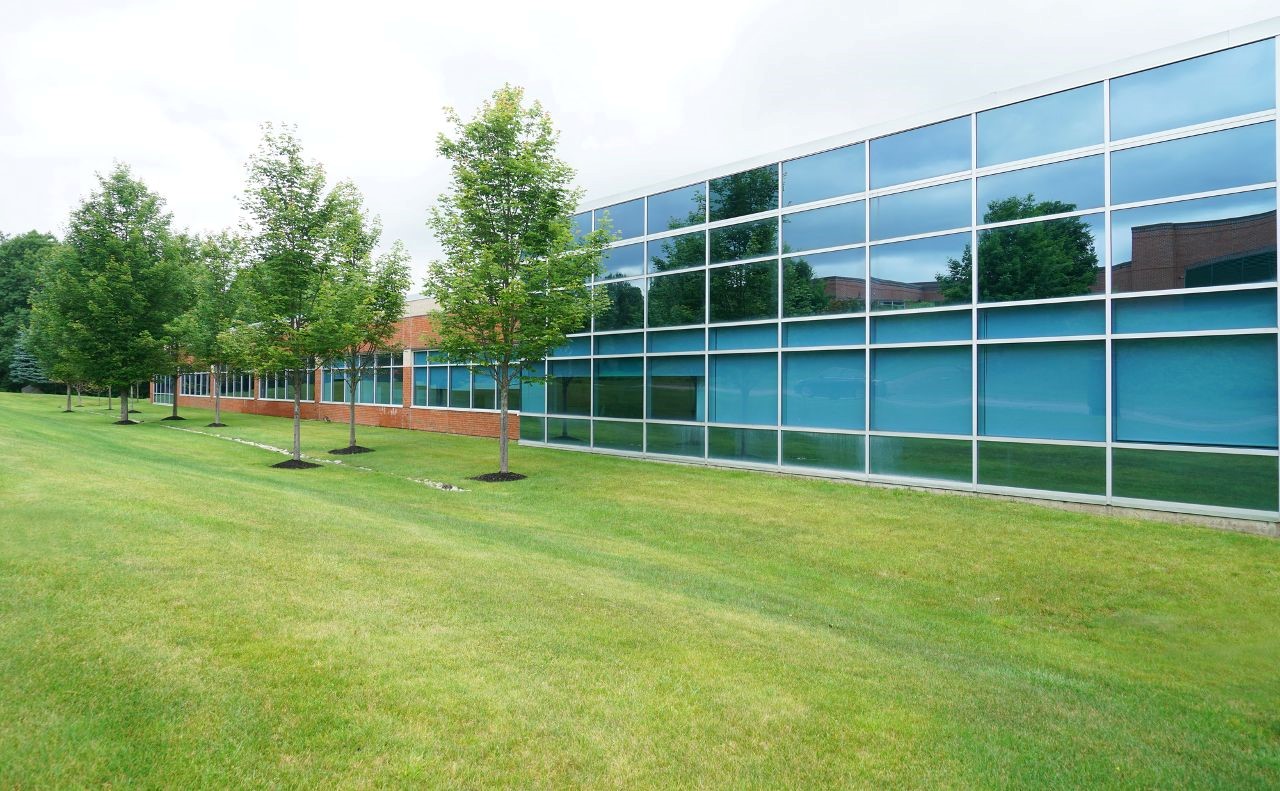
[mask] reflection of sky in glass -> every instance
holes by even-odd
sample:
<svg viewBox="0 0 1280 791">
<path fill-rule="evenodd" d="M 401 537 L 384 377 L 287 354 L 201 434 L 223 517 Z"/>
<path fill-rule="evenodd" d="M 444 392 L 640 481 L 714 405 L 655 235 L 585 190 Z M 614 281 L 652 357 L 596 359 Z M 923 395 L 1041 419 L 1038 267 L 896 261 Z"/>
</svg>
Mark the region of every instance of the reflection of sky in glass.
<svg viewBox="0 0 1280 791">
<path fill-rule="evenodd" d="M 1118 139 L 1274 108 L 1276 95 L 1274 38 L 1115 79 L 1110 82 L 1112 139 Z"/>
<path fill-rule="evenodd" d="M 622 277 L 641 274 L 643 270 L 644 256 L 644 245 L 640 243 L 611 248 L 605 251 L 602 260 L 604 271 L 604 278 Z"/>
<path fill-rule="evenodd" d="M 1274 121 L 1114 152 L 1112 156 L 1112 202 L 1118 204 L 1247 185 L 1274 180 L 1276 172 L 1276 142 Z"/>
<path fill-rule="evenodd" d="M 704 230 L 690 233 L 648 241 L 648 256 L 651 271 L 665 271 L 703 265 L 706 259 Z"/>
<path fill-rule="evenodd" d="M 1132 233 L 1134 228 L 1161 223 L 1186 223 L 1240 217 L 1276 210 L 1275 189 L 1268 189 L 1243 193 L 1171 203 L 1112 212 L 1112 261 L 1116 264 L 1129 262 L 1132 257 Z"/>
<path fill-rule="evenodd" d="M 863 191 L 865 182 L 865 155 L 862 143 L 812 155 L 783 163 L 783 206 L 789 206 Z"/>
<path fill-rule="evenodd" d="M 970 121 L 967 116 L 870 141 L 871 188 L 879 188 L 965 170 L 970 167 Z"/>
<path fill-rule="evenodd" d="M 648 233 L 655 233 L 687 226 L 705 221 L 705 183 L 699 183 L 648 197 Z"/>
<path fill-rule="evenodd" d="M 571 225 L 575 238 L 579 240 L 592 230 L 592 225 L 591 212 L 582 212 L 571 217 Z"/>
<path fill-rule="evenodd" d="M 628 238 L 644 235 L 644 200 L 643 198 L 594 210 L 595 227 L 600 228 L 606 211 L 610 221 L 610 233 L 616 238 Z"/>
<path fill-rule="evenodd" d="M 970 236 L 967 232 L 871 247 L 871 276 L 876 279 L 906 282 L 922 282 L 934 280 L 937 274 L 947 271 L 948 259 L 960 260 L 966 244 L 970 243 Z"/>
<path fill-rule="evenodd" d="M 807 255 L 785 259 L 786 264 L 804 262 L 809 264 L 812 270 L 814 279 L 823 279 L 834 277 L 863 278 L 866 258 L 862 247 L 854 249 Z"/>
<path fill-rule="evenodd" d="M 977 162 L 980 167 L 1103 143 L 1103 95 L 1101 83 L 1086 86 L 979 113 L 977 117 Z"/>
<path fill-rule="evenodd" d="M 1088 157 L 978 178 L 978 202 L 980 211 L 985 213 L 992 202 L 1011 197 L 1023 198 L 1032 194 L 1037 202 L 1056 201 L 1073 205 L 1075 209 L 1084 209 L 1102 205 L 1104 200 L 1105 173 L 1102 154 Z"/>
<path fill-rule="evenodd" d="M 965 180 L 947 184 L 874 198 L 871 203 L 871 239 L 876 240 L 897 237 L 967 226 L 971 220 L 970 182 Z"/>
<path fill-rule="evenodd" d="M 783 219 L 783 251 L 787 252 L 838 246 L 865 241 L 865 213 L 863 200 L 856 202 L 785 215 Z"/>
</svg>

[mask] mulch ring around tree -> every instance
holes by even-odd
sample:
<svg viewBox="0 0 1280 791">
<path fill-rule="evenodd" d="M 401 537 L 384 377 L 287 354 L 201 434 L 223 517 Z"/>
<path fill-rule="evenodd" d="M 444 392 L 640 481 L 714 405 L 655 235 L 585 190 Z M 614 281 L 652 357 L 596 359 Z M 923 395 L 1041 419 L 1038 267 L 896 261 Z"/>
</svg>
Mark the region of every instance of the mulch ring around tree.
<svg viewBox="0 0 1280 791">
<path fill-rule="evenodd" d="M 127 420 L 120 420 L 114 421 L 113 425 L 136 425 L 140 423 L 139 421 L 131 420 L 125 419 Z"/>
<path fill-rule="evenodd" d="M 224 427 L 228 424 L 218 422 L 214 422 L 206 425 L 206 427 Z"/>
<path fill-rule="evenodd" d="M 528 477 L 522 474 L 511 472 L 496 472 L 492 473 L 488 473 L 468 478 L 470 480 L 485 482 L 504 482 L 521 480 Z"/>
<path fill-rule="evenodd" d="M 319 467 L 322 465 L 301 460 L 290 459 L 270 466 L 274 468 L 289 469 L 309 469 Z"/>
<path fill-rule="evenodd" d="M 346 455 L 366 453 L 375 451 L 374 449 L 356 445 L 332 450 L 327 452 L 334 455 Z"/>
<path fill-rule="evenodd" d="M 186 420 L 186 418 L 179 415 L 170 415 L 160 419 L 165 421 Z"/>
</svg>

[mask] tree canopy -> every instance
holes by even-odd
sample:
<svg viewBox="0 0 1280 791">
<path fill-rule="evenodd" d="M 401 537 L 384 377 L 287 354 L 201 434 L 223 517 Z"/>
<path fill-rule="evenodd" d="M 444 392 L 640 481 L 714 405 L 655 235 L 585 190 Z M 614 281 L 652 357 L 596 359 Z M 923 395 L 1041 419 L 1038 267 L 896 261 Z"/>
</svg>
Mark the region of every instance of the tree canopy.
<svg viewBox="0 0 1280 791">
<path fill-rule="evenodd" d="M 18 338 L 27 324 L 30 311 L 30 297 L 37 284 L 38 272 L 43 263 L 56 250 L 57 240 L 50 234 L 33 231 L 11 237 L 0 234 L 0 390 L 15 389 L 23 384 L 11 376 L 11 363 Z"/>
</svg>

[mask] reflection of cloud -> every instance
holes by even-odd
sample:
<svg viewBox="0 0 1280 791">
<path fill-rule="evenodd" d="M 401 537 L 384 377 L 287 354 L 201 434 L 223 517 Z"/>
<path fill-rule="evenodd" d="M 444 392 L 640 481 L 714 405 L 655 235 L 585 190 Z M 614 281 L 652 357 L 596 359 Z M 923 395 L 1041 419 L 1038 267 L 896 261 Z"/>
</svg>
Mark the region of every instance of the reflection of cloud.
<svg viewBox="0 0 1280 791">
<path fill-rule="evenodd" d="M 963 254 L 964 248 L 970 241 L 969 233 L 960 233 L 884 245 L 873 246 L 871 252 L 871 276 L 876 279 L 885 279 L 906 282 L 917 282 L 932 281 L 938 273 L 946 270 L 948 259 L 953 258 L 958 260 Z"/>
</svg>

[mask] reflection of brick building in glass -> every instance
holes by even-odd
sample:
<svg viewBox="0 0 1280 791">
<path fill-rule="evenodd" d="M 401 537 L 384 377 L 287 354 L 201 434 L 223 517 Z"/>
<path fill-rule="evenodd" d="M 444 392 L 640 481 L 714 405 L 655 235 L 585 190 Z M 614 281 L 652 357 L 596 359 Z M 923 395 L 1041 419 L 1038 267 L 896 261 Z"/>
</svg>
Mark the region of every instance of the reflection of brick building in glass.
<svg viewBox="0 0 1280 791">
<path fill-rule="evenodd" d="M 1179 223 L 1162 223 L 1136 227 L 1132 231 L 1132 261 L 1120 263 L 1113 267 L 1113 292 L 1187 288 L 1273 280 L 1276 270 L 1276 210 L 1248 216 L 1215 220 Z"/>
<path fill-rule="evenodd" d="M 881 279 L 874 279 L 875 303 L 877 307 L 908 306 L 919 303 L 939 304 L 943 301 L 937 280 L 919 282 L 903 282 Z M 823 282 L 824 294 L 831 303 L 850 303 L 865 304 L 866 296 L 866 284 L 863 278 L 834 276 L 819 279 Z"/>
</svg>

